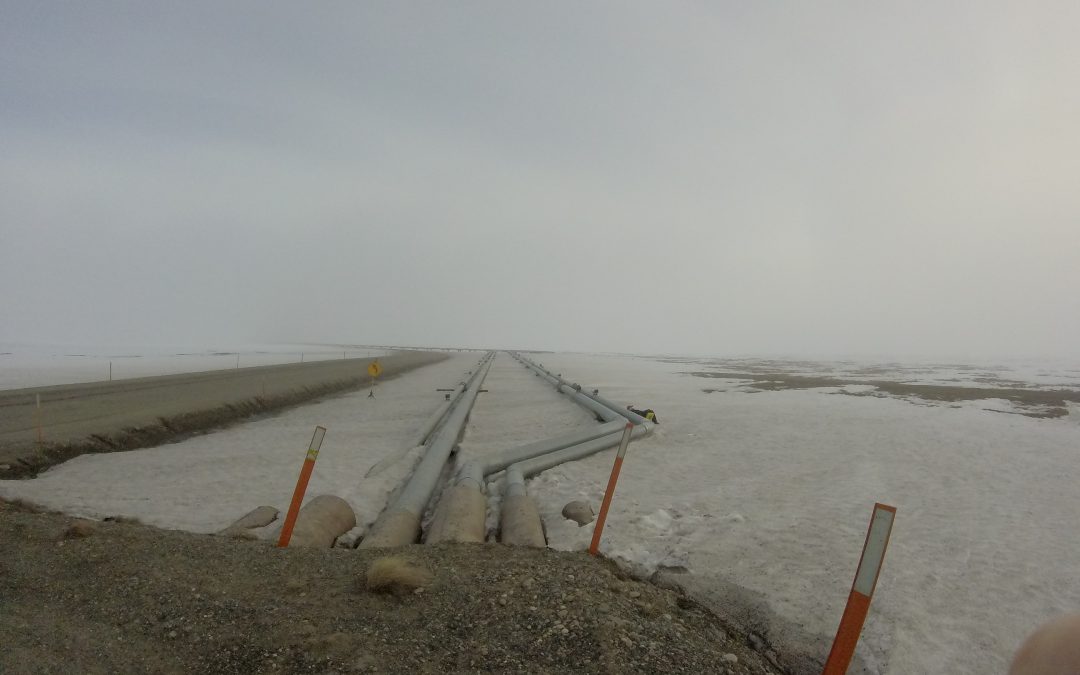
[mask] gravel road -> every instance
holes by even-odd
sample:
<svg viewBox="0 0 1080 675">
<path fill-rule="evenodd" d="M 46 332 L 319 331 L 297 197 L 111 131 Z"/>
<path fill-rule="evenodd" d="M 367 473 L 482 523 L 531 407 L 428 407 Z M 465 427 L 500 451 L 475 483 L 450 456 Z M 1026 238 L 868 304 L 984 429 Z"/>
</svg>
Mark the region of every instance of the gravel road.
<svg viewBox="0 0 1080 675">
<path fill-rule="evenodd" d="M 30 388 L 0 392 L 0 479 L 28 477 L 52 465 L 86 452 L 104 452 L 152 446 L 262 412 L 266 412 L 368 384 L 367 365 L 374 359 L 366 358 L 235 369 L 90 383 Z M 447 358 L 446 354 L 427 352 L 401 352 L 378 358 L 383 367 L 382 380 L 412 369 Z M 44 442 L 40 447 L 36 439 L 39 419 Z"/>
</svg>

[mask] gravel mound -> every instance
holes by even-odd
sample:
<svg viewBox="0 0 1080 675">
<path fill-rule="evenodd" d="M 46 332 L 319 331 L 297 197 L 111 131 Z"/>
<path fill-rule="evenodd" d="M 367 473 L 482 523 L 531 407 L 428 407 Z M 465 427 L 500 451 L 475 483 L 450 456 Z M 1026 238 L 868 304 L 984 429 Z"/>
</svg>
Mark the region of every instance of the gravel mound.
<svg viewBox="0 0 1080 675">
<path fill-rule="evenodd" d="M 431 583 L 404 594 L 375 593 L 365 587 L 369 565 L 391 553 L 384 550 L 278 549 L 266 543 L 156 529 L 131 522 L 108 521 L 78 528 L 86 536 L 65 535 L 77 519 L 0 501 L 0 672 L 192 672 L 209 673 L 296 672 L 341 673 L 529 672 L 642 673 L 782 673 L 707 609 L 676 592 L 632 579 L 610 563 L 583 554 L 479 544 L 448 544 L 408 547 L 391 552 L 431 572 Z"/>
</svg>

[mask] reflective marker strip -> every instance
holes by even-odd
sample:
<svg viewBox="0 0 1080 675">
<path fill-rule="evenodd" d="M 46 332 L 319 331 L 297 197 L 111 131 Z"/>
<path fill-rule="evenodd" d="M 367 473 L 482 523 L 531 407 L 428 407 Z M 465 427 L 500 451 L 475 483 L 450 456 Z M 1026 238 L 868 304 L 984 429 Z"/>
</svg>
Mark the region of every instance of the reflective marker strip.
<svg viewBox="0 0 1080 675">
<path fill-rule="evenodd" d="M 326 431 L 325 427 L 317 426 L 307 452 L 307 459 L 312 461 L 316 460 L 322 444 Z"/>
<path fill-rule="evenodd" d="M 617 456 L 621 458 L 625 456 L 633 430 L 633 423 L 628 422 L 625 426 L 623 435 L 620 441 L 620 445 L 617 452 Z"/>
<path fill-rule="evenodd" d="M 855 579 L 852 590 L 869 597 L 873 595 L 891 532 L 892 525 L 895 517 L 895 508 L 875 503 L 875 508 L 871 522 L 862 557 Z"/>
</svg>

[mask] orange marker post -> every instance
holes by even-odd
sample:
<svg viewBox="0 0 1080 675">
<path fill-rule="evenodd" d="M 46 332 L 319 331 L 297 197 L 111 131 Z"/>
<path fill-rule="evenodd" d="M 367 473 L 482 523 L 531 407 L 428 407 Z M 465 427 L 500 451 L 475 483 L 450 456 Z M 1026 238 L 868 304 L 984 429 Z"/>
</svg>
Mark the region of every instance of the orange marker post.
<svg viewBox="0 0 1080 675">
<path fill-rule="evenodd" d="M 321 426 L 317 426 L 308 449 L 306 456 L 280 536 L 277 547 L 288 547 L 296 520 L 311 474 L 327 429 Z"/>
<path fill-rule="evenodd" d="M 595 557 L 598 553 L 598 549 L 604 526 L 622 464 L 634 427 L 633 423 L 629 422 L 625 426 L 624 431 L 602 503 L 600 511 L 595 525 L 589 553 Z"/>
<path fill-rule="evenodd" d="M 832 648 L 823 671 L 823 675 L 844 675 L 847 671 L 866 618 L 888 544 L 896 512 L 896 507 L 876 503 L 874 509 L 857 572 Z"/>
</svg>

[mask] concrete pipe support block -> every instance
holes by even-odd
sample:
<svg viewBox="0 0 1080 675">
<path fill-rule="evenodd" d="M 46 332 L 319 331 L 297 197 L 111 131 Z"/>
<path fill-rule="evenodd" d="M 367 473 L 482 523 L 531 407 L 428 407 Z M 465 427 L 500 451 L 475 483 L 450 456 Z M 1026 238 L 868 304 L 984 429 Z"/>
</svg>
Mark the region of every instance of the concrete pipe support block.
<svg viewBox="0 0 1080 675">
<path fill-rule="evenodd" d="M 289 545 L 291 547 L 303 546 L 307 547 L 330 548 L 337 537 L 353 528 L 356 523 L 355 513 L 350 505 L 342 498 L 331 495 L 319 495 L 300 508 Z"/>
<path fill-rule="evenodd" d="M 533 499 L 526 495 L 512 495 L 504 498 L 502 505 L 500 532 L 500 541 L 504 544 L 542 548 L 546 546 L 546 540 L 543 530 L 542 521 L 537 507 Z"/>
<path fill-rule="evenodd" d="M 485 533 L 486 499 L 480 490 L 468 485 L 458 485 L 448 489 L 444 494 L 439 504 L 434 520 L 428 530 L 425 543 L 432 544 L 444 541 L 463 542 L 485 542 Z"/>
<path fill-rule="evenodd" d="M 404 546 L 416 543 L 420 529 L 420 515 L 404 510 L 385 514 L 379 518 L 361 542 L 358 548 L 391 548 Z"/>
</svg>

